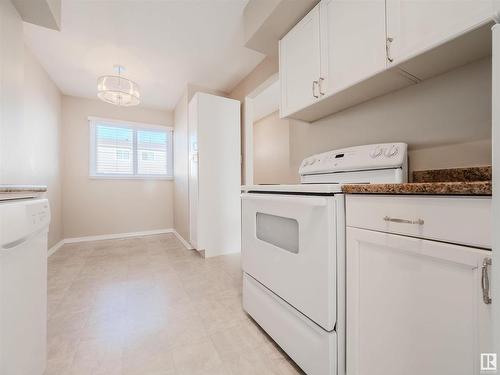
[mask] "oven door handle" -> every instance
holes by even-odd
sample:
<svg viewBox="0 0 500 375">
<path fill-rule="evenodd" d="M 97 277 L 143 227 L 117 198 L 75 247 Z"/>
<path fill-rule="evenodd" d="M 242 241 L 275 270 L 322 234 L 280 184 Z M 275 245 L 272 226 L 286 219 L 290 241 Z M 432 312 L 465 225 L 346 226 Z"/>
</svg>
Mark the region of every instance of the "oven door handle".
<svg viewBox="0 0 500 375">
<path fill-rule="evenodd" d="M 269 202 L 288 203 L 290 204 L 299 202 L 302 205 L 306 205 L 312 207 L 323 207 L 327 206 L 327 201 L 328 201 L 325 197 L 311 196 L 290 195 L 268 194 L 260 194 L 244 193 L 240 196 L 242 200 L 264 202 Z"/>
</svg>

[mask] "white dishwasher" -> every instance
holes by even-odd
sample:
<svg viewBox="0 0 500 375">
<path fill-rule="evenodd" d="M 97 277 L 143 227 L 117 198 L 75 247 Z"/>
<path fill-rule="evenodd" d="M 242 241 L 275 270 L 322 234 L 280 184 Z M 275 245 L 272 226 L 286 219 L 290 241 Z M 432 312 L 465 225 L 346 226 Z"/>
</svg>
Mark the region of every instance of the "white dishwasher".
<svg viewBox="0 0 500 375">
<path fill-rule="evenodd" d="M 44 373 L 46 362 L 47 272 L 47 237 L 50 220 L 49 202 L 45 199 L 21 199 L 0 202 L 0 375 L 40 375 Z"/>
<path fill-rule="evenodd" d="M 346 362 L 348 375 L 471 375 L 480 373 L 481 353 L 490 353 L 492 349 L 491 324 L 491 300 L 489 296 L 489 276 L 491 261 L 491 197 L 450 197 L 347 195 L 346 200 L 347 243 L 346 258 L 347 309 L 346 314 Z"/>
</svg>

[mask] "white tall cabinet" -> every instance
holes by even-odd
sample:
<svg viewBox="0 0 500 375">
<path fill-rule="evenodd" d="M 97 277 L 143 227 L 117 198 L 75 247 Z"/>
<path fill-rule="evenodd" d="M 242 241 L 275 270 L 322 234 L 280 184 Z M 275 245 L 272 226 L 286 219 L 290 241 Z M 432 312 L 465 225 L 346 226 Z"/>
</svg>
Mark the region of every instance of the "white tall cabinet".
<svg viewBox="0 0 500 375">
<path fill-rule="evenodd" d="M 189 241 L 194 248 L 205 252 L 206 258 L 227 253 L 239 252 L 241 247 L 240 224 L 241 220 L 240 197 L 241 175 L 240 130 L 240 101 L 203 93 L 195 93 L 189 104 L 189 123 L 188 127 L 189 137 L 189 214 L 190 237 Z"/>
</svg>

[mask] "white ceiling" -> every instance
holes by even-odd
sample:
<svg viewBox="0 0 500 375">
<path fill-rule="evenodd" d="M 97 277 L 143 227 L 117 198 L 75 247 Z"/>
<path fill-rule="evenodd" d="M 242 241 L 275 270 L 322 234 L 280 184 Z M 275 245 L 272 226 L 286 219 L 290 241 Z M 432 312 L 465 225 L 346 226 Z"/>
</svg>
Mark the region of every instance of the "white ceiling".
<svg viewBox="0 0 500 375">
<path fill-rule="evenodd" d="M 173 109 L 186 86 L 190 83 L 227 93 L 263 59 L 262 54 L 243 47 L 243 29 L 242 16 L 247 0 L 126 0 L 64 0 L 62 6 L 62 24 L 60 32 L 25 23 L 26 42 L 54 81 L 64 94 L 92 98 L 96 98 L 96 81 L 99 76 L 113 73 L 113 64 L 120 64 L 126 67 L 125 76 L 140 84 L 144 106 L 165 109 Z"/>
</svg>

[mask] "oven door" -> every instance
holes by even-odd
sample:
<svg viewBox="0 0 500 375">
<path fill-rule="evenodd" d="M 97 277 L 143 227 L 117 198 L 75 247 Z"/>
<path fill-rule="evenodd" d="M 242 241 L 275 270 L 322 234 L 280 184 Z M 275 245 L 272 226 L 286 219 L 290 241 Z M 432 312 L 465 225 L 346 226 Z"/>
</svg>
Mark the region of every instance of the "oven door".
<svg viewBox="0 0 500 375">
<path fill-rule="evenodd" d="M 338 217 L 343 218 L 343 195 L 315 196 L 249 193 L 242 195 L 242 266 L 244 271 L 326 330 L 330 331 L 334 329 L 336 320 L 337 281 L 336 276 Z"/>
</svg>

